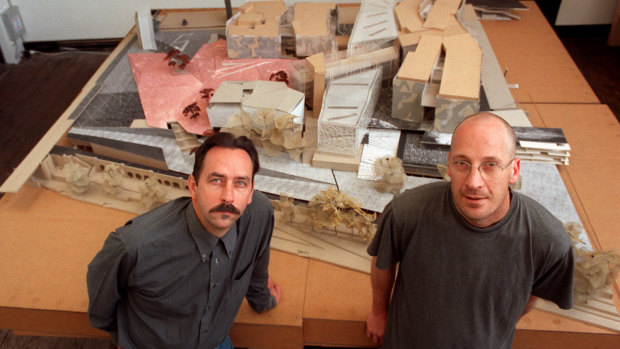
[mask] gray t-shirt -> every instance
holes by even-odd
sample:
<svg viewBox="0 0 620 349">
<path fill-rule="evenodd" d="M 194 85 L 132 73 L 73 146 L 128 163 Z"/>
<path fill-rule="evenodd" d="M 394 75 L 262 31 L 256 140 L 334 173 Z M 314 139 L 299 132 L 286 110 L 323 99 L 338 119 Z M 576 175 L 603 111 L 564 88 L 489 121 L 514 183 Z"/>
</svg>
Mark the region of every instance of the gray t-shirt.
<svg viewBox="0 0 620 349">
<path fill-rule="evenodd" d="M 481 229 L 471 226 L 454 207 L 449 182 L 438 182 L 414 188 L 398 196 L 388 204 L 380 218 L 377 234 L 368 248 L 368 254 L 377 257 L 377 268 L 386 269 L 399 262 L 398 273 L 390 305 L 383 348 L 510 348 L 514 337 L 515 326 L 530 296 L 534 295 L 554 302 L 564 309 L 572 307 L 573 256 L 570 239 L 561 222 L 537 202 L 513 191 L 509 211 L 501 221 L 489 228 Z"/>
</svg>

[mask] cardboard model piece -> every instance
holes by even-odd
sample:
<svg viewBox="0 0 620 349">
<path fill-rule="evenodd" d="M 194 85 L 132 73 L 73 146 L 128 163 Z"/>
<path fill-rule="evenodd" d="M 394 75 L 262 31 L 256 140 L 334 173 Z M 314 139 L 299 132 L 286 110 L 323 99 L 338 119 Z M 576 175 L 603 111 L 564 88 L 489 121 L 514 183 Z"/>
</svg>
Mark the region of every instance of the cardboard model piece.
<svg viewBox="0 0 620 349">
<path fill-rule="evenodd" d="M 381 68 L 376 68 L 332 80 L 326 88 L 318 124 L 317 150 L 324 152 L 354 156 L 358 154 L 360 145 L 378 98 L 381 84 Z"/>
<path fill-rule="evenodd" d="M 239 12 L 228 20 L 226 25 L 227 45 L 227 50 L 228 58 L 234 59 L 253 58 L 279 58 L 281 54 L 281 40 L 279 26 L 280 22 L 280 18 L 286 10 L 286 6 L 283 1 L 250 1 L 245 3 L 239 8 Z"/>
</svg>

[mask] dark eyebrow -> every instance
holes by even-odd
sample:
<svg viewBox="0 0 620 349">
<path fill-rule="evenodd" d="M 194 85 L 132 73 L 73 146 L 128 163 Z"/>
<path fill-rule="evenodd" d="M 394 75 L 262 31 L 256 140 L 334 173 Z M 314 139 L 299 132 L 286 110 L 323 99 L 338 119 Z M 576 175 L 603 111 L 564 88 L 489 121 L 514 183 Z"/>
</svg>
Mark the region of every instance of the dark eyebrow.
<svg viewBox="0 0 620 349">
<path fill-rule="evenodd" d="M 227 178 L 227 176 L 226 175 L 215 172 L 213 172 L 209 174 L 208 177 Z M 238 176 L 240 177 L 235 177 L 232 179 L 237 180 L 241 180 L 250 181 L 250 177 L 246 176 Z"/>
</svg>

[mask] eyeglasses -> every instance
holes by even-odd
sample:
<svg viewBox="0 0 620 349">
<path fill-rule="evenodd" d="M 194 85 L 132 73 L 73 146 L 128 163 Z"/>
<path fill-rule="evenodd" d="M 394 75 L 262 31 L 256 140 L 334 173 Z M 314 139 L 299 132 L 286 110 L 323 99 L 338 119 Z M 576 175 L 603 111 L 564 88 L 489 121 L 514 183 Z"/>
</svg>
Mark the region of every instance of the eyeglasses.
<svg viewBox="0 0 620 349">
<path fill-rule="evenodd" d="M 485 162 L 480 164 L 479 166 L 475 167 L 470 163 L 464 160 L 457 160 L 453 161 L 448 164 L 452 169 L 454 174 L 461 175 L 468 175 L 472 168 L 474 168 L 478 170 L 482 178 L 489 180 L 497 179 L 504 170 L 509 167 L 512 162 L 515 159 L 513 158 L 504 166 L 497 162 Z"/>
</svg>

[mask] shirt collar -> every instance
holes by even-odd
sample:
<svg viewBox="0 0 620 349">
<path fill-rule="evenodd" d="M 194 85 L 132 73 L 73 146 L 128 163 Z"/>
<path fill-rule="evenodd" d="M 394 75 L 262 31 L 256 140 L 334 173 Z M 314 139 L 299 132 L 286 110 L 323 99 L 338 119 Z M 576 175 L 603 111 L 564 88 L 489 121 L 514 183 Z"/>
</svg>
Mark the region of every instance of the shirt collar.
<svg viewBox="0 0 620 349">
<path fill-rule="evenodd" d="M 217 238 L 206 230 L 199 221 L 193 206 L 190 201 L 190 203 L 187 207 L 185 212 L 190 232 L 197 246 L 203 260 L 205 260 L 212 252 L 219 240 L 221 240 L 229 257 L 232 255 L 237 241 L 237 228 L 235 223 L 228 232 L 220 239 Z"/>
</svg>

